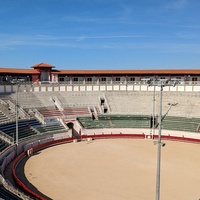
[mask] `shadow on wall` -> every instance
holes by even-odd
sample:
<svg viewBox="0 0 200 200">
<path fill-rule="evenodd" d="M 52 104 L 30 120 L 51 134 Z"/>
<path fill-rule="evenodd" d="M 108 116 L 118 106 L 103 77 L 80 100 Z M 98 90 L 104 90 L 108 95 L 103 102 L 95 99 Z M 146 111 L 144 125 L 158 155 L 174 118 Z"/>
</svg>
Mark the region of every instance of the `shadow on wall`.
<svg viewBox="0 0 200 200">
<path fill-rule="evenodd" d="M 81 138 L 81 137 L 80 133 L 75 130 L 74 128 L 74 124 L 71 122 L 70 122 L 66 124 L 70 130 L 71 128 L 72 130 L 72 134 L 74 138 L 80 140 Z"/>
</svg>

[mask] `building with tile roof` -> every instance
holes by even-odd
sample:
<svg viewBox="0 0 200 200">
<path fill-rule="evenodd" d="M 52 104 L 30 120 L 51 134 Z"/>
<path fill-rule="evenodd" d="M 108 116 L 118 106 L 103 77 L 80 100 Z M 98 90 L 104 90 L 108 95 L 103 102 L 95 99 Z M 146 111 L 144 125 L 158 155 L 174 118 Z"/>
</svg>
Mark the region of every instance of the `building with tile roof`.
<svg viewBox="0 0 200 200">
<path fill-rule="evenodd" d="M 156 79 L 158 78 L 177 79 L 181 81 L 188 81 L 194 83 L 200 81 L 200 69 L 163 69 L 141 70 L 63 70 L 55 69 L 56 67 L 50 64 L 44 63 L 42 62 L 31 66 L 31 69 L 4 68 L 0 68 L 0 83 L 4 82 L 9 83 L 18 80 L 26 82 L 37 83 L 63 83 L 61 82 L 70 83 L 92 83 L 96 82 L 99 83 L 112 82 L 110 83 L 117 82 L 127 83 L 129 82 L 140 81 L 146 79 Z"/>
</svg>

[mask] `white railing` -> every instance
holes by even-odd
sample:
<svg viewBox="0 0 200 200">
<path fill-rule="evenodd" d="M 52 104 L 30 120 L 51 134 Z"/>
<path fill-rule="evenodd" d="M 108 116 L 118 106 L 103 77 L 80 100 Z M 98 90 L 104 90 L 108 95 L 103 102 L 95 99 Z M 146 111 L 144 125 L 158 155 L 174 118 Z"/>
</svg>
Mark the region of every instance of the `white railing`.
<svg viewBox="0 0 200 200">
<path fill-rule="evenodd" d="M 130 80 L 115 81 L 113 80 L 103 81 L 97 80 L 95 81 L 67 81 L 49 82 L 44 82 L 46 83 L 40 82 L 22 82 L 18 85 L 38 85 L 42 84 L 47 85 L 84 85 L 94 85 L 99 84 L 97 85 L 116 84 L 144 84 L 147 82 L 143 80 L 130 81 Z M 200 85 L 200 81 L 184 80 L 179 80 L 179 84 L 184 85 Z M 7 85 L 11 86 L 16 85 L 11 83 L 5 82 L 0 82 L 0 85 Z"/>
<path fill-rule="evenodd" d="M 30 126 L 30 129 L 36 132 L 37 134 L 38 135 L 42 134 L 35 128 L 36 127 Z"/>
<path fill-rule="evenodd" d="M 61 111 L 63 111 L 63 106 L 59 99 L 55 96 L 53 97 L 51 97 L 56 107 Z"/>
<path fill-rule="evenodd" d="M 59 117 L 59 118 L 56 119 L 64 126 L 66 130 L 69 130 L 68 126 L 65 124 L 64 119 Z"/>
<path fill-rule="evenodd" d="M 30 116 L 26 113 L 22 107 L 18 105 L 18 111 L 19 115 L 23 118 L 27 118 L 30 119 Z M 9 100 L 8 101 L 9 106 L 15 113 L 16 111 L 16 105 L 14 103 Z"/>
<path fill-rule="evenodd" d="M 0 104 L 5 105 L 7 105 L 6 102 L 1 99 L 0 100 Z"/>
<path fill-rule="evenodd" d="M 151 91 L 148 89 L 149 83 L 146 81 L 141 81 L 143 80 L 139 81 L 119 81 L 93 82 L 89 83 L 77 82 L 67 83 L 63 82 L 51 83 L 48 84 L 48 87 L 44 88 L 41 91 L 41 85 L 37 84 L 23 85 L 19 85 L 19 87 L 23 87 L 24 88 L 22 88 L 24 92 L 34 92 L 42 91 L 40 92 L 57 91 L 67 91 L 65 92 L 72 91 Z M 193 92 L 200 91 L 200 81 L 185 81 L 179 80 L 176 86 L 176 91 L 178 92 L 182 92 L 184 91 L 189 92 Z M 3 88 L 0 84 L 0 92 L 5 93 L 14 91 L 14 85 L 4 85 Z M 175 91 L 170 88 L 170 85 L 169 87 L 169 91 Z M 49 87 L 53 87 L 50 90 Z M 18 89 L 21 90 L 20 88 Z"/>
<path fill-rule="evenodd" d="M 33 110 L 36 118 L 43 124 L 45 124 L 45 120 L 43 115 L 39 112 L 37 111 L 39 110 L 35 109 Z"/>
<path fill-rule="evenodd" d="M 0 138 L 6 142 L 10 144 L 13 144 L 13 141 L 14 139 L 0 130 Z"/>
</svg>

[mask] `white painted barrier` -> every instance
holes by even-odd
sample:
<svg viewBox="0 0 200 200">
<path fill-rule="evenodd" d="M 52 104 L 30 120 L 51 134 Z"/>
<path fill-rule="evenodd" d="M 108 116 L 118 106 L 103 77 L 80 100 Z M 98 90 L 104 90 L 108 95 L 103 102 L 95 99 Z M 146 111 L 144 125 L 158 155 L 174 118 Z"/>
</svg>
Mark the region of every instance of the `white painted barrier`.
<svg viewBox="0 0 200 200">
<path fill-rule="evenodd" d="M 92 84 L 86 85 L 78 85 L 60 84 L 51 84 L 45 85 L 35 84 L 23 85 L 19 85 L 19 92 L 38 92 L 59 91 L 64 91 L 68 92 L 75 91 L 153 91 L 155 87 L 149 87 L 145 84 L 118 84 L 114 83 L 116 84 L 107 84 L 109 85 L 101 84 L 103 85 L 99 84 L 90 85 Z M 171 86 L 167 86 L 163 88 L 164 91 L 179 92 L 200 92 L 200 84 L 198 85 L 187 85 L 182 84 L 180 85 L 176 85 L 175 87 Z M 16 85 L 0 85 L 0 93 L 5 93 L 16 92 Z M 157 85 L 154 90 L 159 91 L 160 89 Z"/>
</svg>

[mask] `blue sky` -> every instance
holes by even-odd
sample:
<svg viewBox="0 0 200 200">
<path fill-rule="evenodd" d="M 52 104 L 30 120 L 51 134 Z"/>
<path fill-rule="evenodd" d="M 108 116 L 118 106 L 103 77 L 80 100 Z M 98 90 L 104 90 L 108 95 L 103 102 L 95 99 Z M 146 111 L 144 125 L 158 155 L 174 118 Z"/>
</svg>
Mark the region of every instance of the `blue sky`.
<svg viewBox="0 0 200 200">
<path fill-rule="evenodd" d="M 28 68 L 34 64 L 42 62 L 48 63 L 54 65 L 58 69 L 165 69 L 172 68 L 176 69 L 191 68 L 200 68 L 200 0 L 84 0 L 0 0 L 0 67 L 19 68 Z"/>
</svg>

